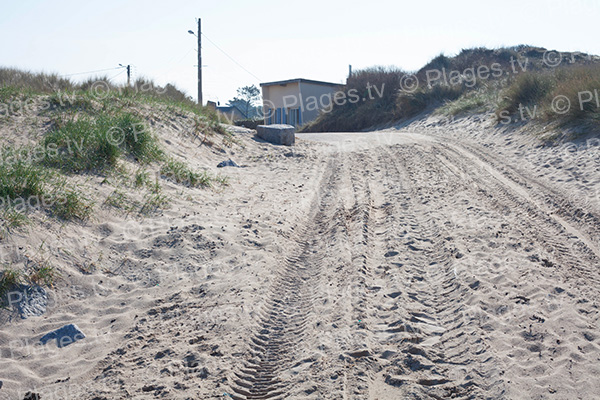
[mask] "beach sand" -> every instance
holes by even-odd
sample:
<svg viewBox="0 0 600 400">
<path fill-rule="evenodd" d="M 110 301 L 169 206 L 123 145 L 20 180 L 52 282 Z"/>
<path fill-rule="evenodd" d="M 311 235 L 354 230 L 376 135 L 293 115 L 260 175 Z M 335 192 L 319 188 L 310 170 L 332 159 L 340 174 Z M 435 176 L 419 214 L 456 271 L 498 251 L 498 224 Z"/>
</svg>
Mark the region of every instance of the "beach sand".
<svg viewBox="0 0 600 400">
<path fill-rule="evenodd" d="M 15 311 L 3 310 L 0 334 L 0 398 L 22 400 L 27 392 L 39 393 L 42 399 L 315 399 L 426 399 L 430 398 L 591 399 L 600 394 L 600 337 L 598 330 L 600 287 L 600 147 L 543 146 L 524 131 L 504 131 L 489 126 L 489 121 L 466 119 L 449 123 L 432 117 L 375 133 L 299 134 L 294 147 L 276 146 L 255 139 L 252 131 L 232 127 L 237 143 L 228 147 L 206 146 L 178 134 L 180 127 L 158 122 L 154 127 L 168 150 L 178 158 L 229 177 L 229 186 L 198 190 L 164 183 L 171 206 L 160 213 L 143 217 L 102 206 L 89 222 L 64 224 L 40 217 L 34 229 L 15 234 L 2 243 L 4 262 L 25 262 L 25 257 L 50 259 L 61 273 L 43 315 L 21 319 Z M 53 341 L 43 346 L 37 343 L 42 335 L 73 322 L 87 337 L 60 349 Z M 112 191 L 94 177 L 83 182 L 101 199 Z M 217 162 L 232 158 L 243 168 L 216 168 Z"/>
</svg>

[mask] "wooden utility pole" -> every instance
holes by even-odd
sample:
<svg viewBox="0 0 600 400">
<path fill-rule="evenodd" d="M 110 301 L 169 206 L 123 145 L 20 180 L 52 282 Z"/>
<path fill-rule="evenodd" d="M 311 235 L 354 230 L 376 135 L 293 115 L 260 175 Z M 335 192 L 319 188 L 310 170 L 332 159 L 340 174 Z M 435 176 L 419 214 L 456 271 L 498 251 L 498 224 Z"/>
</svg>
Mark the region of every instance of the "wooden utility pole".
<svg viewBox="0 0 600 400">
<path fill-rule="evenodd" d="M 201 28 L 201 20 L 202 19 L 198 18 L 198 31 L 197 35 L 198 41 L 198 103 L 201 107 L 203 105 L 202 88 L 202 67 L 201 44 L 201 37 L 202 33 Z"/>
</svg>

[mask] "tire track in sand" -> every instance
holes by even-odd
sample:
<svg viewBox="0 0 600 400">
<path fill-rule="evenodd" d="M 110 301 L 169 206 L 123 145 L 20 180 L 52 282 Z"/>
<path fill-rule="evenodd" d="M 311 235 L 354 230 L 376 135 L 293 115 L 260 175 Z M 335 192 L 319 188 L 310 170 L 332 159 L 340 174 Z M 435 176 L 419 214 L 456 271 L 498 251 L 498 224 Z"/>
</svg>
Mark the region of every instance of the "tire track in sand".
<svg viewBox="0 0 600 400">
<path fill-rule="evenodd" d="M 255 331 L 249 338 L 247 356 L 241 367 L 230 376 L 231 397 L 236 400 L 251 399 L 279 399 L 287 396 L 289 385 L 284 376 L 294 364 L 305 339 L 307 326 L 312 316 L 313 302 L 316 296 L 315 289 L 319 286 L 320 274 L 323 267 L 323 256 L 326 252 L 326 236 L 330 235 L 331 228 L 340 218 L 340 211 L 333 189 L 339 167 L 331 164 L 314 202 L 313 212 L 308 222 L 297 229 L 297 249 L 284 259 L 280 268 L 275 274 L 269 297 L 263 305 Z"/>
</svg>

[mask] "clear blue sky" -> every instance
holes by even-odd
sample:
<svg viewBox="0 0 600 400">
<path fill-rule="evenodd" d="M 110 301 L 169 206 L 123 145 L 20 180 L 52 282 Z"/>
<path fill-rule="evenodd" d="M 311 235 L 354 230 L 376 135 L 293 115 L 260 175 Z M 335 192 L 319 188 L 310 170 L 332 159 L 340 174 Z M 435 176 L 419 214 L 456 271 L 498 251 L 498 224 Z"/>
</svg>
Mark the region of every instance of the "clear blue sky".
<svg viewBox="0 0 600 400">
<path fill-rule="evenodd" d="M 344 82 L 350 63 L 355 69 L 378 65 L 394 65 L 407 70 L 415 70 L 441 52 L 451 56 L 464 48 L 479 46 L 495 47 L 525 43 L 564 51 L 580 51 L 600 55 L 600 41 L 596 32 L 600 15 L 600 0 L 507 0 L 490 2 L 481 0 L 379 1 L 351 1 L 307 0 L 292 2 L 278 0 L 138 1 L 0 0 L 0 65 L 40 71 L 68 74 L 114 67 L 121 63 L 134 65 L 134 76 L 147 76 L 162 84 L 171 82 L 196 98 L 196 38 L 187 33 L 188 29 L 196 30 L 196 17 L 202 17 L 203 33 L 260 80 L 240 68 L 208 41 L 203 41 L 204 100 L 218 100 L 224 103 L 234 95 L 237 87 L 269 81 L 296 78 Z M 123 82 L 126 74 L 121 74 L 114 81 Z M 117 75 L 118 71 L 109 71 L 109 76 Z"/>
</svg>

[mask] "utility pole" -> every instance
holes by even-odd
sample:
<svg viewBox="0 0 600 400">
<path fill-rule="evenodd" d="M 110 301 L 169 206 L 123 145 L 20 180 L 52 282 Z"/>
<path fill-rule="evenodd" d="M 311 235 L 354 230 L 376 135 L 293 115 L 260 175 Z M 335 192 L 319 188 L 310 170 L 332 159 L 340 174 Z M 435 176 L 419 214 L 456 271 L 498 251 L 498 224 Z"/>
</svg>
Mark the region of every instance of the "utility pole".
<svg viewBox="0 0 600 400">
<path fill-rule="evenodd" d="M 198 18 L 198 32 L 197 36 L 198 40 L 198 103 L 201 108 L 203 104 L 202 89 L 202 67 L 201 44 L 201 37 L 202 33 L 201 28 L 201 20 L 202 19 Z"/>
<path fill-rule="evenodd" d="M 126 65 L 119 64 L 120 67 L 126 68 L 127 72 L 127 87 L 131 86 L 130 85 L 131 67 L 131 65 L 124 66 Z"/>
<path fill-rule="evenodd" d="M 202 33 L 201 28 L 201 20 L 202 19 L 198 18 L 198 30 L 197 35 L 192 30 L 188 30 L 188 33 L 192 35 L 197 36 L 198 41 L 198 51 L 197 49 L 198 55 L 198 103 L 201 108 L 203 104 L 202 89 L 202 65 L 201 48 L 202 50 L 201 43 L 201 37 Z"/>
</svg>

